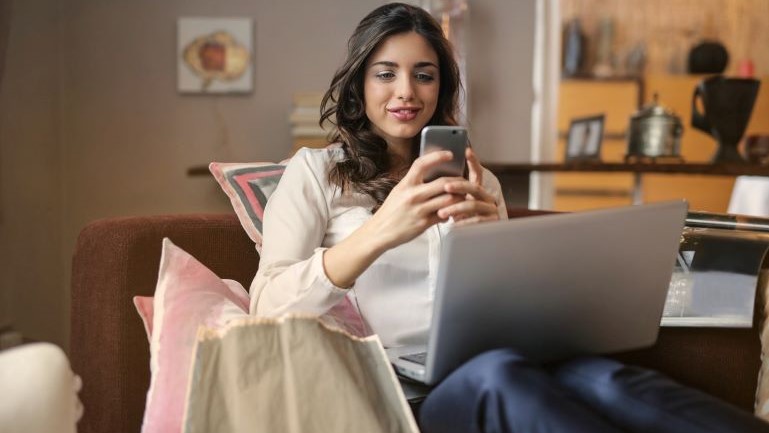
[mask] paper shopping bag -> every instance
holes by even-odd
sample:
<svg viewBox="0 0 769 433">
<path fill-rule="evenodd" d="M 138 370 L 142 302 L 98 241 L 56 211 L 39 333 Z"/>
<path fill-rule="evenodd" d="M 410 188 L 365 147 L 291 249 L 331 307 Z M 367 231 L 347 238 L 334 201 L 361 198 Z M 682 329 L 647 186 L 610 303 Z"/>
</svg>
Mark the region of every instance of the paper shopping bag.
<svg viewBox="0 0 769 433">
<path fill-rule="evenodd" d="M 220 329 L 200 328 L 198 335 L 185 411 L 184 432 L 189 433 L 267 432 L 360 433 L 393 432 L 418 433 L 417 426 L 379 339 L 375 336 L 360 338 L 328 326 L 313 318 L 289 317 L 273 319 L 251 317 L 237 320 Z"/>
</svg>

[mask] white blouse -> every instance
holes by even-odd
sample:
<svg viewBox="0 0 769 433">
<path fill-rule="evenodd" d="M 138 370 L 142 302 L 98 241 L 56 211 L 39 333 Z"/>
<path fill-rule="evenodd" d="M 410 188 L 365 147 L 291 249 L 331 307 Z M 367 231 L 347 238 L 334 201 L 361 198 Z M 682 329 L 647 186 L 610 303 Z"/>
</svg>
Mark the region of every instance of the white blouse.
<svg viewBox="0 0 769 433">
<path fill-rule="evenodd" d="M 373 199 L 360 193 L 341 194 L 341 188 L 328 182 L 328 171 L 345 156 L 341 148 L 301 149 L 290 161 L 276 189 L 269 200 L 264 213 L 262 253 L 259 268 L 250 288 L 252 313 L 263 316 L 277 316 L 286 313 L 324 314 L 346 296 L 359 308 L 362 317 L 386 347 L 414 344 L 426 344 L 431 318 L 441 239 L 450 228 L 451 222 L 435 225 L 413 240 L 387 251 L 360 275 L 352 289 L 338 288 L 327 278 L 322 263 L 323 252 L 343 240 L 372 216 Z M 500 218 L 507 218 L 499 180 L 484 168 L 483 187 L 498 199 Z"/>
</svg>

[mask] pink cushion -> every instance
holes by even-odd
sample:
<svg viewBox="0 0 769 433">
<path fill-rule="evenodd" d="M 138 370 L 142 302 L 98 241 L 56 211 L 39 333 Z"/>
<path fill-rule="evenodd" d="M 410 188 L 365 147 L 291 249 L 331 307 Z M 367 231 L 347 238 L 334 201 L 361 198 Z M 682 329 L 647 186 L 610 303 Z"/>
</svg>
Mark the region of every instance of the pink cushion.
<svg viewBox="0 0 769 433">
<path fill-rule="evenodd" d="M 148 339 L 151 339 L 154 309 L 153 307 L 154 297 L 150 296 L 133 296 L 133 302 L 142 320 Z"/>
<path fill-rule="evenodd" d="M 228 163 L 212 162 L 209 166 L 210 171 L 230 200 L 234 210 L 241 224 L 250 238 L 254 241 L 257 251 L 261 252 L 262 238 L 262 225 L 264 209 L 270 196 L 275 189 L 285 169 L 288 159 L 277 164 L 261 162 L 249 163 Z"/>
<path fill-rule="evenodd" d="M 142 433 L 178 433 L 182 431 L 183 413 L 198 326 L 219 327 L 234 318 L 247 315 L 249 300 L 247 291 L 237 282 L 221 279 L 194 258 L 167 239 L 164 239 L 158 281 L 150 314 L 146 299 L 134 299 L 134 303 L 145 318 L 145 328 L 150 336 L 150 358 L 151 380 L 148 393 L 142 429 Z"/>
</svg>

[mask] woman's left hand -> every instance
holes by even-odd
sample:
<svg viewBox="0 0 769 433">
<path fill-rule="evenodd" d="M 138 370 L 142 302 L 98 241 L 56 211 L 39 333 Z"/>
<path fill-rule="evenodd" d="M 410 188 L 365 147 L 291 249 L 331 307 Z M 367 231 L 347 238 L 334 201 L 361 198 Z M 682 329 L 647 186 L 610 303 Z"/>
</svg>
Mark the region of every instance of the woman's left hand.
<svg viewBox="0 0 769 433">
<path fill-rule="evenodd" d="M 437 215 L 443 218 L 453 217 L 456 225 L 466 225 L 486 221 L 493 221 L 499 219 L 498 207 L 494 197 L 483 188 L 483 170 L 472 148 L 467 147 L 466 156 L 469 172 L 469 180 L 460 178 L 445 185 L 445 192 L 453 194 L 465 195 L 465 200 L 440 209 Z"/>
</svg>

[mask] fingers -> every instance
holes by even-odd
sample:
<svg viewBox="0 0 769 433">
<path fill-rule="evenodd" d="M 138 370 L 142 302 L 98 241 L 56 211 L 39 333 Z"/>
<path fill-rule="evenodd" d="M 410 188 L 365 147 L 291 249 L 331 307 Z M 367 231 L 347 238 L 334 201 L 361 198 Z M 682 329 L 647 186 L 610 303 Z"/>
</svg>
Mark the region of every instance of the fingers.
<svg viewBox="0 0 769 433">
<path fill-rule="evenodd" d="M 467 182 L 465 179 L 456 177 L 442 177 L 427 183 L 421 183 L 411 189 L 411 203 L 419 203 L 424 202 L 436 196 L 448 193 L 451 194 L 455 194 L 453 192 L 445 190 L 447 185 L 453 182 Z M 466 194 L 462 192 L 457 192 L 456 194 L 463 197 Z"/>
<path fill-rule="evenodd" d="M 439 209 L 438 216 L 442 218 L 453 217 L 456 222 L 462 221 L 463 225 L 476 222 L 491 220 L 497 220 L 499 217 L 497 205 L 495 201 L 495 197 L 487 192 L 481 185 L 462 179 L 453 179 L 446 183 L 444 188 L 446 193 L 461 195 L 468 199 Z"/>
<path fill-rule="evenodd" d="M 481 222 L 488 222 L 500 220 L 498 216 L 485 216 L 477 215 L 459 220 L 455 219 L 454 226 L 462 226 L 480 223 Z"/>
<path fill-rule="evenodd" d="M 484 220 L 495 220 L 499 218 L 497 206 L 492 201 L 491 203 L 478 200 L 464 200 L 460 201 L 441 208 L 437 211 L 437 215 L 444 219 L 451 217 L 456 221 L 462 221 L 474 218 L 480 218 Z"/>
<path fill-rule="evenodd" d="M 495 202 L 495 197 L 490 194 L 483 188 L 481 184 L 478 184 L 471 181 L 466 181 L 463 179 L 458 180 L 452 180 L 444 185 L 445 192 L 455 194 L 466 194 L 472 196 L 472 198 L 486 202 L 493 203 Z"/>
<path fill-rule="evenodd" d="M 407 173 L 402 180 L 402 182 L 415 185 L 423 182 L 424 176 L 430 168 L 452 159 L 453 155 L 451 151 L 436 151 L 423 155 L 416 159 Z"/>
<path fill-rule="evenodd" d="M 446 215 L 444 216 L 439 213 L 439 210 L 447 208 L 465 201 L 465 197 L 461 195 L 451 194 L 442 194 L 432 198 L 424 203 L 420 210 L 426 215 L 435 215 L 439 221 L 443 222 L 448 219 L 450 215 Z"/>
<path fill-rule="evenodd" d="M 471 147 L 467 147 L 465 152 L 468 165 L 468 170 L 469 174 L 468 178 L 470 182 L 480 185 L 482 185 L 483 181 L 482 177 L 483 171 L 482 167 L 475 153 Z"/>
</svg>

